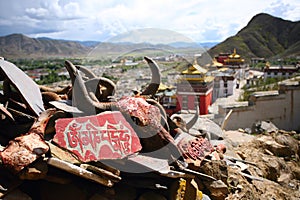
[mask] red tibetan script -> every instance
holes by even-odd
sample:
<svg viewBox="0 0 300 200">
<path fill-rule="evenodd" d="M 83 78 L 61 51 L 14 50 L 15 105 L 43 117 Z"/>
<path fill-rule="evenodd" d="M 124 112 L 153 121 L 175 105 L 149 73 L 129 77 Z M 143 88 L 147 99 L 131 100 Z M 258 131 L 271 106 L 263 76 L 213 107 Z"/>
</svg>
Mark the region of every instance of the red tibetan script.
<svg viewBox="0 0 300 200">
<path fill-rule="evenodd" d="M 112 112 L 105 112 L 98 115 L 73 118 L 58 119 L 55 126 L 56 132 L 53 141 L 57 143 L 60 146 L 67 149 L 77 155 L 80 160 L 84 162 L 94 161 L 104 159 L 117 159 L 126 157 L 126 156 L 141 150 L 141 145 L 137 135 L 133 129 L 120 112 L 116 111 Z"/>
</svg>

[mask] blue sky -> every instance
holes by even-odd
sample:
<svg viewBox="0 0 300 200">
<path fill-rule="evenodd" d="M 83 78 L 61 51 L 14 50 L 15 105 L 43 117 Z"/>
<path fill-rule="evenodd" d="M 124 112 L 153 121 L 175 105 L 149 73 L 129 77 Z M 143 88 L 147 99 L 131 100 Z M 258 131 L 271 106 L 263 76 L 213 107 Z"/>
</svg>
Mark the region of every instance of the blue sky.
<svg viewBox="0 0 300 200">
<path fill-rule="evenodd" d="M 245 27 L 252 17 L 257 14 L 264 12 L 287 20 L 296 21 L 300 20 L 300 0 L 239 0 L 184 0 L 123 0 L 119 1 L 113 0 L 6 0 L 0 0 L 0 36 L 16 33 L 21 33 L 31 37 L 47 37 L 58 39 L 78 40 L 85 41 L 90 40 L 105 41 L 115 36 L 126 33 L 130 31 L 148 28 L 154 28 L 174 31 L 196 42 L 220 42 L 229 37 L 236 34 L 241 28 Z"/>
</svg>

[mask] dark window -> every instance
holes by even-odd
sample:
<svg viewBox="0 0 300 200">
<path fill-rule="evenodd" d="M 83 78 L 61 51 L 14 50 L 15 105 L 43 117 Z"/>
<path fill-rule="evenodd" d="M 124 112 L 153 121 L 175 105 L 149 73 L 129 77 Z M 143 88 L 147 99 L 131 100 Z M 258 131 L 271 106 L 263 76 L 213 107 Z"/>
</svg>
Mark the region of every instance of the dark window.
<svg viewBox="0 0 300 200">
<path fill-rule="evenodd" d="M 227 82 L 228 81 L 224 82 L 224 87 L 227 88 L 228 86 Z"/>
</svg>

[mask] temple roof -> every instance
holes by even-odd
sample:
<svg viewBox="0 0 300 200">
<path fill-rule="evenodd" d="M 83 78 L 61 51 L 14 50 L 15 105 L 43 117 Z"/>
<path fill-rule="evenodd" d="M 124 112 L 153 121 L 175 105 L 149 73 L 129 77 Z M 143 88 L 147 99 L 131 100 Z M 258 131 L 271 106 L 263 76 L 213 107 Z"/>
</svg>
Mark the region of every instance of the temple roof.
<svg viewBox="0 0 300 200">
<path fill-rule="evenodd" d="M 188 74 L 196 75 L 197 74 L 206 74 L 208 70 L 207 70 L 199 65 L 198 64 L 196 60 L 195 61 L 192 66 L 192 64 L 189 64 L 188 69 L 185 70 L 180 73 L 183 74 L 185 75 Z"/>
<path fill-rule="evenodd" d="M 232 58 L 240 58 L 241 56 L 240 55 L 236 53 L 236 49 L 234 47 L 234 52 L 230 55 L 227 57 Z"/>
</svg>

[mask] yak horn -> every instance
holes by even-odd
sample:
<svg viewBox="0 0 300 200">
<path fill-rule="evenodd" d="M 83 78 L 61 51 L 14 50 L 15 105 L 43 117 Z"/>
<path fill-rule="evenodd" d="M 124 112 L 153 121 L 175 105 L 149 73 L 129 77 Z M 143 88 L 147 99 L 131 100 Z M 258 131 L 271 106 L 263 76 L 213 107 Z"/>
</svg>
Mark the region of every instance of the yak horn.
<svg viewBox="0 0 300 200">
<path fill-rule="evenodd" d="M 85 77 L 86 75 L 88 79 L 95 78 L 97 77 L 91 70 L 84 66 L 78 65 L 74 66 L 80 71 L 84 73 L 85 75 Z"/>
<path fill-rule="evenodd" d="M 104 77 L 97 77 L 95 78 L 90 79 L 86 81 L 85 80 L 85 85 L 89 92 L 93 92 L 99 101 L 108 101 L 109 96 L 113 96 L 116 89 L 116 86 L 114 82 Z M 98 86 L 104 86 L 106 89 L 106 91 L 100 91 L 100 87 Z"/>
<path fill-rule="evenodd" d="M 65 62 L 65 66 L 69 74 L 71 81 L 73 87 L 74 85 L 74 84 L 76 77 L 75 72 L 76 74 L 77 70 L 76 68 L 71 61 L 67 60 Z"/>
<path fill-rule="evenodd" d="M 188 130 L 192 128 L 194 126 L 198 119 L 199 115 L 199 107 L 197 104 L 196 108 L 196 112 L 194 116 L 190 121 L 186 123 L 186 129 Z"/>
<path fill-rule="evenodd" d="M 186 128 L 186 123 L 182 117 L 178 114 L 173 114 L 170 118 L 171 121 L 175 124 L 176 124 L 176 126 L 181 129 L 185 132 L 189 132 L 188 131 Z M 175 128 L 176 128 L 176 127 L 172 126 Z"/>
<path fill-rule="evenodd" d="M 82 78 L 80 74 L 76 68 L 70 61 L 65 61 L 65 65 L 69 72 L 70 73 L 74 75 L 74 80 L 72 80 L 73 84 L 73 96 L 75 105 L 74 106 L 78 107 L 78 109 L 86 113 L 87 114 L 96 114 L 90 112 L 95 112 L 95 108 L 102 110 L 108 110 L 112 109 L 115 104 L 114 102 L 97 102 L 91 99 L 91 98 L 88 93 L 87 89 Z"/>
<path fill-rule="evenodd" d="M 161 74 L 159 68 L 159 67 L 155 61 L 148 57 L 144 57 L 144 58 L 147 62 L 150 67 L 152 76 L 151 81 L 151 82 L 147 87 L 141 94 L 142 95 L 151 95 L 153 96 L 157 91 L 161 82 Z"/>
</svg>

